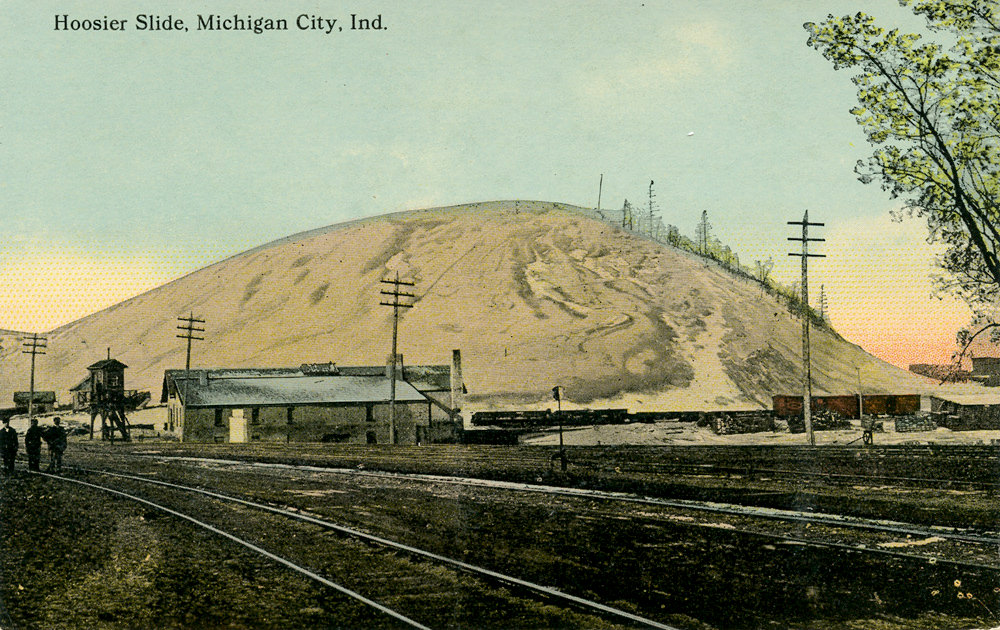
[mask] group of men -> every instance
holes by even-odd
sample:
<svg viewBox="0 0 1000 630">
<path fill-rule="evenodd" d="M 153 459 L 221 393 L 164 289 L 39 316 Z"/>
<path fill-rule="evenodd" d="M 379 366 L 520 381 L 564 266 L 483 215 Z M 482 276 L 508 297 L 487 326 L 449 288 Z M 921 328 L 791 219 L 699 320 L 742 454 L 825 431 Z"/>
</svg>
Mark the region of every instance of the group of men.
<svg viewBox="0 0 1000 630">
<path fill-rule="evenodd" d="M 50 472 L 62 472 L 62 458 L 67 446 L 67 431 L 62 427 L 60 418 L 56 417 L 53 421 L 53 426 L 45 428 L 40 427 L 36 418 L 31 418 L 30 425 L 24 435 L 24 443 L 28 461 L 28 470 L 33 471 L 40 471 L 41 445 L 44 440 L 49 448 L 49 464 L 46 470 Z M 14 474 L 14 464 L 19 447 L 18 432 L 10 426 L 10 419 L 5 417 L 0 433 L 0 456 L 4 473 L 8 476 Z"/>
</svg>

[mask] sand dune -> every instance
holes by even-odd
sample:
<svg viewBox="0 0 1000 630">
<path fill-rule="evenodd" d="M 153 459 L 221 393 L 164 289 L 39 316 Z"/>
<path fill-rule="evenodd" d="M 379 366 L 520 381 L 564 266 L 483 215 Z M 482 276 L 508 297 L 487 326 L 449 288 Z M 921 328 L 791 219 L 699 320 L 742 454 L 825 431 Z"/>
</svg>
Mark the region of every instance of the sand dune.
<svg viewBox="0 0 1000 630">
<path fill-rule="evenodd" d="M 57 389 L 61 400 L 68 400 L 67 389 L 86 376 L 86 366 L 111 354 L 128 365 L 127 387 L 158 391 L 164 369 L 184 367 L 184 343 L 175 337 L 178 316 L 191 312 L 207 320 L 207 340 L 195 344 L 194 366 L 289 366 L 330 360 L 342 365 L 383 363 L 390 350 L 391 309 L 379 305 L 382 278 L 396 274 L 416 284 L 414 306 L 404 312 L 400 326 L 400 348 L 406 363 L 448 363 L 452 348 L 461 348 L 471 407 L 548 404 L 550 387 L 563 384 L 570 404 L 674 409 L 751 408 L 769 405 L 771 394 L 800 392 L 800 321 L 758 286 L 688 253 L 663 246 L 614 225 L 594 211 L 545 202 L 510 201 L 484 203 L 394 214 L 342 224 L 286 238 L 227 259 L 49 333 L 49 354 L 39 359 L 38 389 Z M 883 363 L 826 329 L 813 332 L 815 392 L 856 392 L 860 375 L 865 391 L 917 392 L 933 388 L 933 383 Z M 9 401 L 12 390 L 27 388 L 27 357 L 6 343 L 0 355 L 0 397 Z"/>
</svg>

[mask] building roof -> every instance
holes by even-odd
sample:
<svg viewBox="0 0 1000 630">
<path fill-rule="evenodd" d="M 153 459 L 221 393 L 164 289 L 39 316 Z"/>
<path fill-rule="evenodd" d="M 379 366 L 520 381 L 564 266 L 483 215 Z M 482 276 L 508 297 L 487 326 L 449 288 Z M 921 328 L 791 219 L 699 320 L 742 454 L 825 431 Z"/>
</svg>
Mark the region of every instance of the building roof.
<svg viewBox="0 0 1000 630">
<path fill-rule="evenodd" d="M 167 400 L 167 389 L 172 384 L 187 407 L 242 407 L 353 404 L 388 402 L 391 397 L 389 380 L 384 374 L 384 367 L 380 374 L 347 374 L 343 373 L 311 374 L 296 368 L 248 368 L 212 370 L 166 370 L 161 401 Z M 428 400 L 408 382 L 396 380 L 396 401 L 401 402 L 423 402 Z"/>
<path fill-rule="evenodd" d="M 105 359 L 88 366 L 87 370 L 101 370 L 111 368 L 117 368 L 124 369 L 128 367 L 128 366 L 115 359 Z"/>
<path fill-rule="evenodd" d="M 935 394 L 930 397 L 964 406 L 995 406 L 1000 405 L 1000 392 L 996 393 L 979 393 L 957 394 Z"/>
<path fill-rule="evenodd" d="M 89 391 L 91 386 L 91 378 L 93 378 L 89 375 L 85 378 L 75 386 L 70 389 L 71 392 L 80 391 Z"/>
</svg>

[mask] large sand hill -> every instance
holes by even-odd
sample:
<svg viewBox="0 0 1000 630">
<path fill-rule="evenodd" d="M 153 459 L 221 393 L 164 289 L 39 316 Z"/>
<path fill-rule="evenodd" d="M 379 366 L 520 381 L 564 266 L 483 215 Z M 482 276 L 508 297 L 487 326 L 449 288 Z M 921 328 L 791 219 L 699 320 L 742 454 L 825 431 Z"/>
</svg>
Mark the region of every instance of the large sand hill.
<svg viewBox="0 0 1000 630">
<path fill-rule="evenodd" d="M 753 282 L 737 278 L 714 264 L 622 229 L 594 211 L 545 202 L 512 201 L 484 203 L 402 213 L 347 223 L 286 238 L 225 260 L 49 333 L 49 354 L 39 358 L 37 389 L 58 389 L 61 401 L 68 401 L 68 389 L 86 376 L 86 366 L 111 354 L 128 365 L 127 388 L 152 390 L 157 398 L 164 369 L 184 367 L 184 345 L 176 336 L 177 316 L 192 313 L 207 320 L 207 340 L 195 344 L 193 364 L 200 367 L 283 366 L 330 361 L 343 365 L 382 364 L 390 350 L 391 309 L 380 305 L 381 279 L 397 274 L 415 284 L 414 308 L 405 310 L 400 323 L 400 348 L 406 363 L 448 363 L 453 348 L 461 348 L 470 409 L 509 405 L 548 406 L 551 386 L 564 385 L 570 404 L 651 409 L 755 408 L 769 406 L 771 394 L 800 392 L 801 321 Z M 818 393 L 851 393 L 861 384 L 865 392 L 928 393 L 936 384 L 881 362 L 828 330 L 813 331 L 814 390 Z M 9 402 L 12 390 L 27 389 L 27 357 L 12 343 L 0 353 L 0 397 Z"/>
</svg>

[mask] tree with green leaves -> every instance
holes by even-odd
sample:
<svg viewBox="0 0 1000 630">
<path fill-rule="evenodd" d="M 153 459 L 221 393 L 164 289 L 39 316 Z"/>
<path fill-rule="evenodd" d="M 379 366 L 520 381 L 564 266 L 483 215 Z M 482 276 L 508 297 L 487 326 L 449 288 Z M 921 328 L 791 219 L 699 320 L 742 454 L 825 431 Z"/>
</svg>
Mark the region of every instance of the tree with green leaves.
<svg viewBox="0 0 1000 630">
<path fill-rule="evenodd" d="M 756 278 L 764 288 L 770 283 L 770 276 L 774 266 L 774 262 L 773 257 L 768 257 L 767 261 L 757 260 L 755 261 L 756 267 Z"/>
<path fill-rule="evenodd" d="M 842 17 L 829 16 L 821 24 L 807 23 L 808 45 L 819 51 L 838 69 L 854 70 L 858 102 L 851 110 L 875 150 L 867 161 L 859 161 L 856 170 L 863 183 L 878 181 L 892 197 L 904 200 L 902 214 L 924 218 L 929 226 L 929 241 L 945 245 L 939 264 L 945 272 L 938 284 L 967 302 L 976 314 L 975 328 L 997 328 L 997 301 L 1000 296 L 1000 210 L 997 205 L 1000 188 L 1000 5 L 993 0 L 898 0 L 925 21 L 927 30 L 923 35 L 878 27 L 874 18 L 863 13 Z"/>
<path fill-rule="evenodd" d="M 709 244 L 711 225 L 708 220 L 708 215 L 707 210 L 703 210 L 700 220 L 696 228 L 696 236 L 698 240 L 698 253 L 704 256 L 708 255 L 709 251 Z"/>
</svg>

